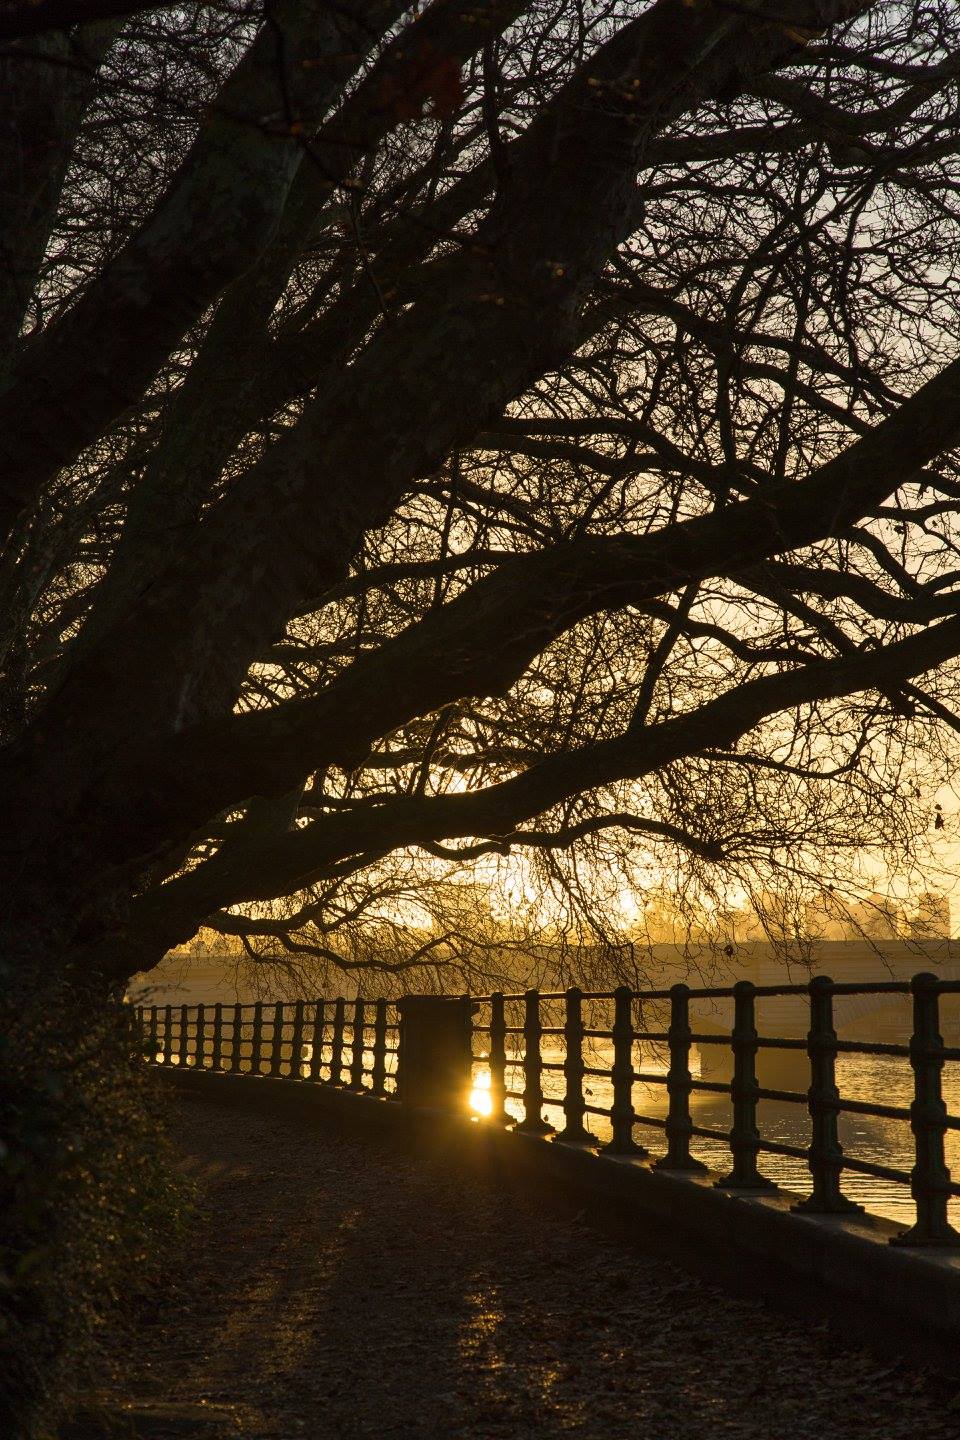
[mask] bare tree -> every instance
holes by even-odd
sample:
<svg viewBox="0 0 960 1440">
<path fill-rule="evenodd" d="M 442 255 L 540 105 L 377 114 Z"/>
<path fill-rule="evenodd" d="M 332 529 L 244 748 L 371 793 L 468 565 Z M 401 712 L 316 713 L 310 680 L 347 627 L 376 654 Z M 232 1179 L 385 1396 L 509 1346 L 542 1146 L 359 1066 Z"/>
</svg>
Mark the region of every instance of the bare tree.
<svg viewBox="0 0 960 1440">
<path fill-rule="evenodd" d="M 0 6 L 0 726 L 4 1104 L 19 1161 L 4 1179 L 18 1195 L 41 1173 L 31 1137 L 69 1123 L 60 1101 L 93 1050 L 82 1030 L 132 974 L 208 924 L 280 960 L 309 950 L 334 967 L 461 965 L 460 976 L 493 973 L 504 934 L 477 926 L 476 889 L 494 866 L 516 865 L 604 945 L 603 896 L 674 867 L 704 891 L 779 870 L 797 883 L 844 868 L 868 842 L 897 863 L 922 852 L 957 732 L 958 278 L 958 11 L 952 0 L 892 7 L 856 0 L 534 4 L 515 0 L 268 0 L 173 6 L 9 2 Z M 418 940 L 399 921 L 416 893 L 430 918 Z M 36 1245 L 28 1217 L 7 1248 Z"/>
<path fill-rule="evenodd" d="M 10 44 L 4 295 L 9 355 L 0 434 L 6 530 L 3 809 L 7 949 L 27 983 L 77 957 L 113 983 L 214 919 L 233 927 L 248 906 L 366 873 L 400 848 L 456 864 L 511 847 L 534 851 L 559 876 L 558 856 L 612 832 L 618 845 L 677 847 L 704 865 L 751 864 L 779 849 L 813 861 L 852 843 L 872 815 L 879 840 L 904 847 L 917 832 L 917 800 L 948 761 L 958 621 L 952 592 L 957 424 L 955 163 L 956 11 L 948 4 L 914 13 L 823 3 L 741 11 L 666 3 L 642 7 L 435 3 L 416 16 L 381 5 L 212 6 L 189 24 L 177 9 Z M 39 145 L 30 124 L 39 80 L 61 97 Z"/>
</svg>

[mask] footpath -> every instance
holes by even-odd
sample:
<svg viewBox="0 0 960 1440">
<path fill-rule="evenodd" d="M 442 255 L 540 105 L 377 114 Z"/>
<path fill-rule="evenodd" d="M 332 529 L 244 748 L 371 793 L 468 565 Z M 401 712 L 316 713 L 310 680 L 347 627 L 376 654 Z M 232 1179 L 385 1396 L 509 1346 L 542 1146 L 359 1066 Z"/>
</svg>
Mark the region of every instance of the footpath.
<svg viewBox="0 0 960 1440">
<path fill-rule="evenodd" d="M 916 1366 L 846 1344 L 833 1330 L 792 1318 L 758 1300 L 734 1298 L 635 1243 L 600 1233 L 571 1214 L 551 1213 L 533 1199 L 505 1195 L 389 1146 L 295 1119 L 256 1115 L 180 1097 L 172 1102 L 184 1167 L 198 1188 L 198 1209 L 170 1286 L 122 1343 L 103 1405 L 126 1433 L 147 1440 L 218 1440 L 239 1436 L 250 1440 L 521 1440 L 714 1440 L 960 1440 L 960 1389 Z"/>
</svg>

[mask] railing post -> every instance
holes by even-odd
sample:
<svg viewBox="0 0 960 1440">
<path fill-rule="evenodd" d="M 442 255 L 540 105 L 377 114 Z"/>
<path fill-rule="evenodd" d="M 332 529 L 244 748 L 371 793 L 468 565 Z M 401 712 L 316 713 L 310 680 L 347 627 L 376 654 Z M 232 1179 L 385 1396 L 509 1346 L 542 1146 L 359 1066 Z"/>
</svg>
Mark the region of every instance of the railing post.
<svg viewBox="0 0 960 1440">
<path fill-rule="evenodd" d="M 289 1073 L 290 1077 L 298 1080 L 302 1078 L 301 1070 L 302 1064 L 304 1008 L 302 1000 L 297 1000 L 294 1006 Z"/>
<path fill-rule="evenodd" d="M 489 1068 L 491 1081 L 490 1088 L 491 1109 L 489 1118 L 491 1122 L 507 1125 L 514 1123 L 507 1111 L 505 1103 L 507 1057 L 506 1052 L 506 1023 L 504 994 L 498 991 L 491 995 Z"/>
<path fill-rule="evenodd" d="M 164 1021 L 163 1056 L 163 1063 L 167 1065 L 171 1065 L 173 1057 L 172 1036 L 173 1019 L 172 1018 L 172 1006 L 168 1004 L 165 1008 Z"/>
<path fill-rule="evenodd" d="M 811 1141 L 808 1153 L 808 1160 L 813 1182 L 812 1194 L 792 1207 L 795 1211 L 818 1214 L 858 1213 L 864 1208 L 842 1195 L 840 1188 L 843 1154 L 838 1132 L 839 1096 L 835 1075 L 837 1039 L 833 1022 L 833 980 L 819 975 L 809 983 L 810 1013 L 807 1053 L 810 1058 L 811 1078 L 808 1101 L 811 1124 Z"/>
<path fill-rule="evenodd" d="M 255 1003 L 252 1027 L 251 1058 L 251 1073 L 259 1076 L 262 1056 L 263 1004 L 259 1001 Z"/>
<path fill-rule="evenodd" d="M 738 981 L 734 987 L 735 1014 L 731 1042 L 734 1054 L 734 1072 L 731 1088 L 733 1107 L 733 1122 L 729 1137 L 734 1164 L 729 1174 L 717 1183 L 722 1188 L 754 1190 L 772 1190 L 777 1188 L 773 1182 L 761 1175 L 757 1167 L 757 1157 L 759 1149 L 759 1132 L 757 1126 L 757 1091 L 759 1087 L 756 1074 L 757 1031 L 755 1024 L 755 987 L 751 981 Z"/>
<path fill-rule="evenodd" d="M 362 998 L 357 997 L 355 1001 L 352 1028 L 352 1039 L 350 1072 L 350 1088 L 357 1090 L 363 1089 L 363 1072 L 365 1013 L 365 1004 Z"/>
<path fill-rule="evenodd" d="M 214 1015 L 212 1041 L 211 1067 L 213 1071 L 220 1071 L 222 1067 L 222 1040 L 223 1036 L 222 1013 L 222 1004 L 218 1002 L 214 1007 Z"/>
<path fill-rule="evenodd" d="M 273 1006 L 272 1035 L 269 1074 L 271 1078 L 281 1077 L 282 1072 L 282 1043 L 284 1019 L 284 1007 L 281 1001 Z"/>
<path fill-rule="evenodd" d="M 669 1104 L 665 1127 L 668 1147 L 667 1153 L 654 1162 L 655 1168 L 701 1172 L 706 1171 L 707 1166 L 690 1155 L 692 1124 L 690 1109 L 690 1097 L 692 1086 L 689 1064 L 691 1044 L 691 1029 L 689 1021 L 689 987 L 681 983 L 673 986 L 670 991 L 671 1009 L 668 1031 L 669 1063 L 667 1086 Z"/>
<path fill-rule="evenodd" d="M 231 1029 L 231 1040 L 230 1073 L 236 1074 L 241 1072 L 242 1064 L 242 1033 L 243 1029 L 242 1006 L 238 1003 L 234 1005 Z"/>
<path fill-rule="evenodd" d="M 540 1018 L 540 1007 L 539 992 L 529 988 L 525 993 L 525 1014 L 523 1031 L 525 1044 L 523 1065 L 524 1079 L 523 1103 L 524 1107 L 524 1118 L 516 1128 L 519 1132 L 540 1135 L 548 1134 L 555 1128 L 543 1119 L 542 1062 L 541 1050 L 542 1028 Z"/>
<path fill-rule="evenodd" d="M 188 1066 L 189 1054 L 188 1015 L 188 1009 L 187 1005 L 181 1005 L 180 1010 L 179 1059 L 179 1066 L 184 1067 Z"/>
<path fill-rule="evenodd" d="M 156 1064 L 158 1052 L 158 1013 L 156 1005 L 150 1007 L 150 1027 L 149 1032 L 150 1054 L 150 1064 Z"/>
<path fill-rule="evenodd" d="M 322 1051 L 325 1022 L 325 1001 L 321 999 L 316 1002 L 314 1012 L 311 1035 L 311 1055 L 309 1077 L 311 1081 L 316 1082 L 320 1080 L 320 1072 L 322 1060 Z"/>
<path fill-rule="evenodd" d="M 337 997 L 335 1004 L 332 1038 L 332 1047 L 330 1080 L 333 1085 L 342 1085 L 343 1052 L 345 1021 L 345 1001 L 343 997 Z"/>
<path fill-rule="evenodd" d="M 375 1003 L 375 1009 L 371 1090 L 374 1095 L 381 1096 L 385 1094 L 386 1066 L 387 1000 L 380 998 Z"/>
<path fill-rule="evenodd" d="M 914 1074 L 914 1099 L 911 1105 L 911 1126 L 914 1136 L 916 1162 L 911 1173 L 911 1192 L 916 1205 L 916 1223 L 892 1243 L 919 1246 L 954 1246 L 960 1244 L 960 1235 L 948 1221 L 950 1172 L 945 1162 L 944 1146 L 946 1109 L 942 1096 L 943 1042 L 939 1027 L 939 982 L 935 974 L 921 973 L 914 976 L 911 985 L 913 996 L 913 1031 L 910 1042 L 910 1061 Z"/>
<path fill-rule="evenodd" d="M 201 1002 L 197 1007 L 197 1012 L 194 1057 L 195 1068 L 200 1069 L 205 1069 L 205 1045 L 206 1041 L 205 1028 L 205 1007 Z"/>
<path fill-rule="evenodd" d="M 607 1154 L 642 1157 L 650 1153 L 633 1139 L 634 1112 L 632 1100 L 633 1082 L 633 1055 L 632 992 L 628 986 L 619 986 L 614 994 L 615 1012 L 612 1032 L 614 1053 L 611 1075 L 613 1087 L 613 1101 L 611 1109 L 612 1138 L 603 1148 Z"/>
<path fill-rule="evenodd" d="M 586 1127 L 584 1123 L 586 1104 L 583 1085 L 585 1068 L 583 1056 L 584 1027 L 582 1013 L 582 990 L 576 986 L 567 990 L 565 997 L 565 1017 L 564 1034 L 565 1048 L 564 1067 L 565 1089 L 563 1108 L 565 1120 L 564 1129 L 556 1136 L 559 1141 L 576 1144 L 596 1144 L 596 1138 Z"/>
</svg>

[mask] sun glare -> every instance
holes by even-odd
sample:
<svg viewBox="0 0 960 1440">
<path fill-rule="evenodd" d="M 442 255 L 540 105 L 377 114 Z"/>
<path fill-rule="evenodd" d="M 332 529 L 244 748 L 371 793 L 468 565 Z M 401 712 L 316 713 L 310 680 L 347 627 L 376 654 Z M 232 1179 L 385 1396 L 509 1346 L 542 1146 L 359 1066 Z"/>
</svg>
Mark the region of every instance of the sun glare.
<svg viewBox="0 0 960 1440">
<path fill-rule="evenodd" d="M 489 1116 L 492 1112 L 491 1077 L 489 1072 L 482 1072 L 474 1077 L 474 1086 L 471 1092 L 469 1102 L 470 1108 L 474 1114 L 481 1116 Z"/>
</svg>

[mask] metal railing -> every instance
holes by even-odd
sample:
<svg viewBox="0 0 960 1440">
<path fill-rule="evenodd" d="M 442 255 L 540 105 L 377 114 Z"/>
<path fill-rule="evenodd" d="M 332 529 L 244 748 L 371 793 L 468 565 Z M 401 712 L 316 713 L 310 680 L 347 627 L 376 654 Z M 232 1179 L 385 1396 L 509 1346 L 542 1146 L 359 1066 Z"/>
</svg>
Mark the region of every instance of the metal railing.
<svg viewBox="0 0 960 1440">
<path fill-rule="evenodd" d="M 384 1000 L 371 1001 L 338 999 L 286 1003 L 137 1007 L 149 1063 L 161 1066 L 182 1066 L 213 1072 L 282 1078 L 354 1089 L 383 1097 L 395 1090 L 398 1024 L 395 1004 Z"/>
<path fill-rule="evenodd" d="M 485 1119 L 526 1133 L 555 1136 L 557 1143 L 593 1145 L 592 1117 L 602 1117 L 611 1134 L 602 1148 L 610 1156 L 650 1158 L 654 1169 L 705 1172 L 706 1164 L 692 1151 L 695 1140 L 723 1143 L 730 1168 L 716 1183 L 731 1191 L 774 1191 L 778 1187 L 759 1169 L 763 1154 L 792 1157 L 808 1167 L 811 1193 L 796 1204 L 798 1212 L 855 1216 L 861 1209 L 840 1188 L 844 1172 L 855 1172 L 910 1188 L 916 1220 L 894 1243 L 960 1247 L 960 1236 L 948 1220 L 949 1200 L 960 1193 L 946 1162 L 945 1137 L 960 1128 L 960 1116 L 947 1113 L 941 1079 L 945 1063 L 960 1060 L 960 1048 L 945 1046 L 940 1031 L 940 997 L 960 994 L 960 983 L 924 973 L 906 981 L 847 984 L 816 976 L 808 985 L 757 986 L 746 980 L 726 988 L 641 990 L 498 993 L 478 999 L 473 1031 L 476 1063 L 485 1082 Z M 400 1026 L 395 1002 L 336 999 L 283 1005 L 150 1007 L 139 1010 L 149 1058 L 156 1064 L 298 1079 L 394 1097 Z M 838 996 L 910 996 L 913 1023 L 907 1044 L 838 1040 L 833 1005 Z M 837 1084 L 837 1056 L 898 1056 L 912 1067 L 913 1097 L 909 1108 L 843 1097 Z M 906 1122 L 912 1130 L 914 1163 L 910 1171 L 843 1153 L 838 1122 L 843 1114 Z M 803 997 L 809 1011 L 806 1038 L 760 1035 L 757 1028 L 757 1003 L 771 997 Z M 762 1135 L 757 1111 L 764 1100 L 805 1107 L 808 1145 L 790 1145 Z M 809 1084 L 804 1090 L 765 1087 L 757 1077 L 758 1055 L 779 1050 L 804 1053 Z M 690 1063 L 693 1045 L 720 1047 L 733 1055 L 730 1081 L 692 1077 Z M 728 1130 L 693 1123 L 691 1095 L 700 1092 L 728 1097 L 732 1121 Z M 698 1032 L 691 1027 L 691 1002 L 733 1003 L 730 1031 Z M 664 1087 L 667 1108 L 661 1116 L 636 1111 L 634 1099 L 636 1085 Z M 662 1148 L 655 1156 L 637 1140 L 637 1130 L 661 1132 Z M 611 1104 L 592 1105 L 587 1081 L 610 1086 Z M 644 1053 L 666 1061 L 660 1070 L 643 1063 Z M 543 1110 L 557 1111 L 555 1124 Z M 545 1093 L 545 1079 L 557 1093 Z"/>
</svg>

